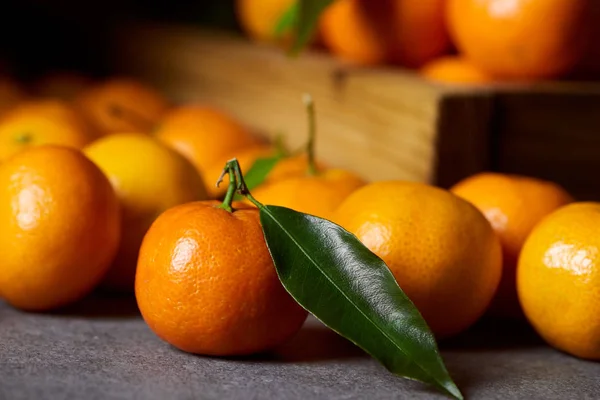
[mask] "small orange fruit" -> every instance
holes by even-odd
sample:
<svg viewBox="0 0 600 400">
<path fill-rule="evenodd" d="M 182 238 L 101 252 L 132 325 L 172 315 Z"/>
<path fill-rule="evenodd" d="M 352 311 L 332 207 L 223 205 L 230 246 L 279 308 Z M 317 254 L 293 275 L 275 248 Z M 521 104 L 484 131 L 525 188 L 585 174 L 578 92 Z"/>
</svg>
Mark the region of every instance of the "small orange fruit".
<svg viewBox="0 0 600 400">
<path fill-rule="evenodd" d="M 273 182 L 288 178 L 307 176 L 309 168 L 309 159 L 307 153 L 303 153 L 298 155 L 287 157 L 279 161 L 269 173 L 265 182 Z M 326 164 L 316 159 L 315 163 L 315 167 L 318 172 L 323 172 L 328 168 Z"/>
<path fill-rule="evenodd" d="M 381 0 L 377 1 L 367 0 L 338 0 L 326 9 L 320 21 L 320 32 L 323 42 L 333 53 L 351 61 L 363 64 L 378 64 L 386 62 L 392 62 L 411 67 L 418 67 L 430 60 L 446 52 L 450 44 L 445 22 L 445 8 L 446 0 Z"/>
<path fill-rule="evenodd" d="M 231 152 L 224 157 L 223 157 L 206 170 L 204 177 L 210 197 L 214 199 L 223 196 L 227 190 L 227 186 L 229 182 L 229 177 L 227 174 L 223 176 L 223 180 L 217 188 L 216 183 L 223 171 L 225 165 L 228 160 L 235 158 L 237 159 L 242 171 L 247 172 L 258 159 L 275 156 L 276 151 L 273 147 L 266 145 L 258 145 Z"/>
<path fill-rule="evenodd" d="M 600 360 L 600 203 L 585 202 L 567 205 L 547 216 L 534 228 L 523 247 L 518 265 L 517 282 L 519 298 L 526 316 L 536 330 L 550 345 L 578 357 L 594 360 Z"/>
<path fill-rule="evenodd" d="M 83 92 L 74 101 L 87 118 L 94 123 L 100 133 L 105 135 L 124 132 L 151 132 L 156 126 L 169 107 L 169 102 L 159 93 L 155 89 L 135 80 L 126 78 L 113 78 L 106 81 L 93 85 Z"/>
<path fill-rule="evenodd" d="M 364 180 L 351 172 L 339 169 L 328 169 L 313 176 L 306 174 L 268 182 L 261 185 L 253 190 L 253 196 L 259 201 L 267 205 L 274 205 L 286 207 L 301 212 L 324 218 L 330 218 L 334 210 L 353 192 L 365 184 Z"/>
<path fill-rule="evenodd" d="M 8 78 L 4 78 L 0 77 L 0 117 L 9 110 L 21 102 L 25 100 L 27 96 L 22 88 L 14 81 Z"/>
<path fill-rule="evenodd" d="M 522 313 L 518 301 L 516 289 L 516 273 L 517 261 L 523 245 L 530 232 L 540 220 L 560 207 L 573 201 L 572 197 L 561 187 L 554 183 L 536 178 L 495 173 L 481 173 L 465 179 L 450 189 L 453 193 L 475 205 L 485 215 L 500 238 L 503 251 L 503 273 L 501 283 L 490 310 L 492 314 L 505 317 L 521 317 Z"/>
<path fill-rule="evenodd" d="M 460 84 L 483 84 L 490 83 L 494 81 L 492 77 L 477 67 L 461 56 L 445 56 L 434 60 L 428 63 L 421 68 L 419 72 L 421 76 L 429 80 L 441 83 Z"/>
<path fill-rule="evenodd" d="M 56 144 L 80 149 L 97 137 L 96 132 L 76 110 L 66 102 L 58 100 L 33 100 L 22 103 L 4 115 L 0 123 L 0 162 L 27 147 L 43 144 Z"/>
<path fill-rule="evenodd" d="M 236 0 L 235 6 L 237 18 L 245 32 L 252 38 L 258 41 L 267 42 L 276 42 L 275 28 L 279 20 L 290 6 L 294 4 L 294 0 Z"/>
<path fill-rule="evenodd" d="M 33 91 L 37 96 L 41 97 L 59 99 L 67 101 L 71 101 L 75 98 L 92 84 L 91 78 L 81 74 L 73 72 L 54 72 L 42 77 L 35 83 Z"/>
<path fill-rule="evenodd" d="M 44 311 L 66 305 L 81 298 L 90 292 L 108 270 L 118 247 L 120 223 L 118 200 L 108 180 L 100 170 L 79 151 L 65 147 L 52 145 L 43 145 L 28 149 L 12 157 L 0 166 L 0 252 L 0 297 L 19 309 Z"/>
<path fill-rule="evenodd" d="M 186 105 L 172 110 L 167 114 L 156 131 L 155 136 L 190 160 L 202 174 L 215 163 L 223 161 L 223 157 L 235 151 L 258 144 L 258 140 L 252 136 L 246 128 L 233 118 L 221 111 L 213 108 L 196 105 Z"/>
<path fill-rule="evenodd" d="M 137 301 L 143 317 L 152 330 L 165 341 L 186 352 L 219 356 L 245 355 L 268 350 L 282 343 L 296 332 L 306 319 L 307 314 L 286 291 L 279 280 L 263 236 L 258 209 L 235 202 L 233 213 L 220 208 L 216 201 L 189 203 L 169 209 L 158 218 L 146 235 L 140 253 L 135 287 Z"/>
<path fill-rule="evenodd" d="M 173 206 L 188 202 L 208 199 L 202 179 L 192 164 L 182 156 L 146 134 L 129 133 L 112 135 L 101 138 L 84 149 L 84 153 L 101 168 L 111 182 L 120 200 L 122 213 L 121 242 L 115 259 L 102 284 L 106 289 L 133 292 L 138 253 L 144 236 L 155 219 L 164 211 Z"/>
<path fill-rule="evenodd" d="M 493 297 L 499 283 L 502 270 L 502 257 L 500 243 L 492 228 L 481 212 L 469 203 L 445 190 L 419 183 L 395 181 L 383 181 L 370 184 L 359 189 L 349 196 L 335 212 L 333 220 L 358 237 L 361 242 L 385 261 L 405 293 L 415 304 L 437 337 L 445 337 L 456 334 L 468 328 L 484 313 Z"/>
<path fill-rule="evenodd" d="M 599 6 L 598 2 L 593 0 L 448 0 L 447 17 L 450 32 L 459 50 L 476 65 L 491 74 L 500 78 L 525 79 L 544 79 L 557 77 L 569 71 L 583 56 L 591 35 L 591 28 L 595 22 L 592 17 L 595 7 Z"/>
</svg>

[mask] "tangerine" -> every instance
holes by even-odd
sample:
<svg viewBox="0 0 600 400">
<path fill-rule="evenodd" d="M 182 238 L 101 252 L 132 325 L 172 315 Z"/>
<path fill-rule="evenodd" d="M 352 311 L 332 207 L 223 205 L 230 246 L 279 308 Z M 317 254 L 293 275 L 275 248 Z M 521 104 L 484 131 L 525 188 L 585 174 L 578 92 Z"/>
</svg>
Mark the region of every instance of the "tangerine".
<svg viewBox="0 0 600 400">
<path fill-rule="evenodd" d="M 144 239 L 140 253 L 135 286 L 136 297 L 143 317 L 152 330 L 165 341 L 186 352 L 219 356 L 244 355 L 265 351 L 282 343 L 299 330 L 308 313 L 296 303 L 280 282 L 265 242 L 257 208 L 240 203 L 233 203 L 234 210 L 230 212 L 220 207 L 220 203 L 215 201 L 186 203 L 167 210 L 154 223 Z"/>
<path fill-rule="evenodd" d="M 545 217 L 533 230 L 525 242 L 519 260 L 517 274 L 517 283 L 519 298 L 526 316 L 535 329 L 550 345 L 575 356 L 600 361 L 600 203 L 590 202 L 581 202 L 564 206 Z"/>
<path fill-rule="evenodd" d="M 450 336 L 465 330 L 483 315 L 494 295 L 499 283 L 502 271 L 502 256 L 500 243 L 492 228 L 481 212 L 469 203 L 445 190 L 420 183 L 397 181 L 381 181 L 364 186 L 348 196 L 335 212 L 333 220 L 352 233 L 367 247 L 386 262 L 401 288 L 414 303 L 438 338 Z"/>
<path fill-rule="evenodd" d="M 85 296 L 99 283 L 110 266 L 118 247 L 120 226 L 119 206 L 117 198 L 108 180 L 101 171 L 78 150 L 56 145 L 43 145 L 27 149 L 12 157 L 0 166 L 0 255 L 0 296 L 15 307 L 27 310 L 42 311 L 64 306 Z"/>
</svg>

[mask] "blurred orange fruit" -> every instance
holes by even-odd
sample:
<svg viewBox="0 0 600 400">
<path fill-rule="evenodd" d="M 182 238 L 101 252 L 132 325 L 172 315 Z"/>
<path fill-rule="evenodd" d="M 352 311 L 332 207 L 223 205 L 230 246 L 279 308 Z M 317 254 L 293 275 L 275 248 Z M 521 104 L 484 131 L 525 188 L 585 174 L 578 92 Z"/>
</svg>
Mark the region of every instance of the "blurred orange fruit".
<svg viewBox="0 0 600 400">
<path fill-rule="evenodd" d="M 521 317 L 522 313 L 518 300 L 516 289 L 516 275 L 517 261 L 523 245 L 526 239 L 534 227 L 540 220 L 560 207 L 573 201 L 572 197 L 560 186 L 549 181 L 528 177 L 495 173 L 480 173 L 457 183 L 450 191 L 473 204 L 485 215 L 500 238 L 503 250 L 503 273 L 501 283 L 491 308 L 490 313 L 505 317 Z"/>
<path fill-rule="evenodd" d="M 533 230 L 525 243 L 519 259 L 517 281 L 519 298 L 526 316 L 538 333 L 551 345 L 563 351 L 585 359 L 600 360 L 600 203 L 575 203 L 562 207 L 544 218 Z"/>
<path fill-rule="evenodd" d="M 24 90 L 15 81 L 8 78 L 4 78 L 0 77 L 0 117 L 4 114 L 9 110 L 18 104 L 26 99 L 26 94 Z"/>
<path fill-rule="evenodd" d="M 52 98 L 70 101 L 75 98 L 92 84 L 91 78 L 81 74 L 73 72 L 54 72 L 46 75 L 40 78 L 35 84 L 33 90 L 36 96 L 48 98 Z"/>
<path fill-rule="evenodd" d="M 103 287 L 115 291 L 133 292 L 138 253 L 144 236 L 155 219 L 164 211 L 173 206 L 188 202 L 207 199 L 206 189 L 200 176 L 192 164 L 181 155 L 147 135 L 131 133 L 106 136 L 96 141 L 84 149 L 85 154 L 101 168 L 111 182 L 120 200 L 122 215 L 121 242 L 115 259 L 103 282 Z"/>
<path fill-rule="evenodd" d="M 273 157 L 276 153 L 276 149 L 267 145 L 256 145 L 229 153 L 226 156 L 214 163 L 211 167 L 206 169 L 204 176 L 209 195 L 213 199 L 221 197 L 226 193 L 229 180 L 228 174 L 224 175 L 221 184 L 217 188 L 216 183 L 224 169 L 226 162 L 231 159 L 236 158 L 243 172 L 246 173 L 259 158 Z"/>
<path fill-rule="evenodd" d="M 415 304 L 437 337 L 445 337 L 456 334 L 468 328 L 485 312 L 498 286 L 502 270 L 502 255 L 499 240 L 482 213 L 469 203 L 445 190 L 419 183 L 395 181 L 383 181 L 370 184 L 359 189 L 349 196 L 335 212 L 333 220 L 358 237 L 360 241 L 386 262 L 403 290 Z"/>
<path fill-rule="evenodd" d="M 490 83 L 494 81 L 492 77 L 477 67 L 461 56 L 447 56 L 435 59 L 424 65 L 419 72 L 421 76 L 429 80 L 441 83 L 458 84 L 483 84 Z"/>
<path fill-rule="evenodd" d="M 161 215 L 152 226 L 145 238 L 141 249 L 136 278 L 136 298 L 143 317 L 152 330 L 162 339 L 183 351 L 208 355 L 226 356 L 251 354 L 268 350 L 284 342 L 302 326 L 307 314 L 286 291 L 280 282 L 265 242 L 257 208 L 234 202 L 235 211 L 229 212 L 219 207 L 219 203 L 210 201 L 190 203 L 172 208 Z"/>
<path fill-rule="evenodd" d="M 265 182 L 273 182 L 292 177 L 302 177 L 309 176 L 308 172 L 309 170 L 309 159 L 307 153 L 304 153 L 288 157 L 287 157 L 279 161 L 271 171 L 267 177 Z M 323 172 L 328 168 L 325 163 L 318 160 L 315 160 L 317 172 Z"/>
<path fill-rule="evenodd" d="M 290 208 L 294 210 L 324 218 L 330 218 L 334 210 L 353 192 L 365 184 L 364 180 L 352 173 L 341 169 L 327 169 L 312 176 L 307 174 L 289 177 L 264 183 L 252 191 L 253 195 L 257 200 L 266 205 L 275 205 Z"/>
<path fill-rule="evenodd" d="M 411 67 L 418 67 L 430 60 L 446 52 L 450 44 L 445 22 L 445 8 L 446 0 L 381 0 L 377 1 L 367 0 L 337 0 L 327 8 L 320 20 L 320 34 L 325 45 L 335 54 L 348 60 L 362 64 L 378 64 L 386 62 L 392 62 Z"/>
<path fill-rule="evenodd" d="M 275 28 L 280 18 L 291 5 L 294 4 L 294 0 L 236 0 L 235 6 L 237 18 L 245 32 L 252 38 L 259 41 L 270 42 L 278 41 L 275 32 Z"/>
<path fill-rule="evenodd" d="M 77 105 L 87 118 L 94 123 L 98 130 L 104 135 L 125 132 L 142 132 L 149 133 L 154 129 L 169 107 L 169 102 L 158 92 L 153 88 L 145 84 L 129 78 L 113 78 L 93 85 L 79 95 L 75 101 Z"/>
<path fill-rule="evenodd" d="M 0 163 L 12 155 L 28 147 L 43 144 L 57 144 L 80 149 L 97 137 L 96 133 L 86 120 L 69 103 L 59 100 L 32 100 L 22 103 L 5 114 L 0 121 Z"/>
<path fill-rule="evenodd" d="M 223 157 L 236 151 L 258 144 L 258 140 L 241 124 L 232 117 L 221 111 L 214 108 L 197 105 L 186 105 L 171 110 L 164 118 L 155 133 L 155 137 L 182 154 L 192 162 L 204 176 L 206 170 L 216 163 L 221 162 L 226 163 Z"/>
<path fill-rule="evenodd" d="M 15 307 L 27 310 L 47 310 L 66 305 L 83 297 L 100 281 L 110 265 L 118 247 L 120 223 L 118 200 L 108 180 L 96 166 L 77 150 L 55 145 L 44 145 L 28 149 L 16 155 L 0 166 L 0 255 L 0 296 Z"/>
<path fill-rule="evenodd" d="M 476 65 L 491 74 L 500 78 L 525 79 L 541 79 L 558 77 L 569 71 L 582 57 L 591 33 L 590 29 L 594 22 L 592 16 L 594 7 L 600 6 L 595 0 L 512 0 L 508 1 L 488 0 L 449 0 L 447 10 L 449 28 L 456 45 L 461 52 Z"/>
</svg>

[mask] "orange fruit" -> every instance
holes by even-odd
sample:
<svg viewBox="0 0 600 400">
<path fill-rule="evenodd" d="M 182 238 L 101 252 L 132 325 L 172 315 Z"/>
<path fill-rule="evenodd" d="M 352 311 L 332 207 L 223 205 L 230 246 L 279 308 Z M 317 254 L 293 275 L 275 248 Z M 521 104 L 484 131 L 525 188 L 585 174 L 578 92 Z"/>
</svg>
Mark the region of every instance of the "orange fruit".
<svg viewBox="0 0 600 400">
<path fill-rule="evenodd" d="M 303 153 L 298 155 L 287 157 L 279 161 L 270 172 L 265 182 L 272 182 L 292 177 L 308 176 L 309 164 L 307 153 Z M 316 169 L 320 172 L 324 172 L 327 168 L 326 164 L 316 159 Z"/>
<path fill-rule="evenodd" d="M 498 291 L 490 310 L 492 314 L 505 317 L 521 317 L 522 313 L 519 304 L 516 289 L 516 271 L 517 261 L 523 245 L 534 226 L 543 218 L 558 208 L 573 201 L 570 195 L 561 187 L 554 183 L 536 178 L 495 173 L 481 173 L 465 179 L 450 189 L 453 193 L 475 205 L 487 218 L 498 235 L 502 244 L 503 254 L 503 275 Z"/>
<path fill-rule="evenodd" d="M 67 101 L 71 101 L 75 98 L 92 84 L 92 80 L 88 77 L 78 73 L 72 72 L 54 72 L 46 75 L 40 78 L 34 85 L 34 91 L 37 96 L 42 97 L 60 99 Z"/>
<path fill-rule="evenodd" d="M 590 37 L 590 30 L 593 23 L 593 8 L 599 6 L 595 0 L 513 0 L 509 1 L 487 0 L 448 0 L 447 17 L 450 32 L 459 50 L 476 65 L 491 74 L 500 78 L 527 79 L 540 79 L 557 77 L 569 71 L 582 57 Z"/>
<path fill-rule="evenodd" d="M 0 122 L 0 162 L 27 147 L 43 144 L 56 144 L 76 148 L 82 148 L 97 137 L 96 133 L 84 118 L 68 103 L 58 100 L 33 100 L 22 103 L 6 113 Z"/>
<path fill-rule="evenodd" d="M 563 351 L 582 358 L 600 361 L 600 203 L 585 202 L 567 205 L 546 216 L 533 230 L 524 245 L 519 260 L 517 278 L 518 293 L 521 304 L 528 319 L 540 335 L 551 345 Z"/>
<path fill-rule="evenodd" d="M 162 121 L 155 133 L 157 138 L 183 155 L 191 161 L 202 174 L 215 163 L 220 162 L 226 163 L 223 157 L 236 151 L 258 144 L 258 140 L 241 124 L 232 117 L 217 109 L 198 105 L 186 105 L 171 110 Z"/>
<path fill-rule="evenodd" d="M 367 0 L 337 0 L 327 8 L 320 20 L 320 32 L 323 43 L 335 54 L 348 60 L 362 64 L 378 64 L 386 62 L 392 62 L 411 67 L 418 67 L 430 60 L 446 52 L 450 44 L 445 22 L 445 8 L 446 0 L 381 0 L 377 1 Z"/>
<path fill-rule="evenodd" d="M 429 80 L 441 83 L 460 84 L 483 84 L 490 83 L 494 81 L 492 77 L 477 67 L 461 56 L 445 56 L 434 60 L 424 65 L 419 72 L 421 76 Z"/>
<path fill-rule="evenodd" d="M 153 88 L 135 80 L 126 78 L 114 78 L 95 84 L 86 89 L 75 99 L 75 103 L 89 120 L 93 122 L 99 132 L 105 135 L 124 132 L 151 132 L 156 126 L 169 107 L 169 102 L 158 92 Z"/>
<path fill-rule="evenodd" d="M 367 247 L 384 260 L 397 280 L 399 285 L 420 311 L 434 333 L 441 338 L 456 334 L 468 328 L 484 313 L 493 297 L 499 283 L 502 270 L 502 257 L 500 243 L 489 223 L 478 209 L 469 203 L 445 190 L 419 183 L 396 181 L 383 181 L 370 184 L 359 189 L 349 196 L 335 212 L 333 220 L 352 233 Z"/>
<path fill-rule="evenodd" d="M 192 164 L 181 155 L 147 135 L 131 133 L 106 136 L 96 141 L 84 149 L 84 153 L 99 166 L 111 182 L 120 200 L 122 215 L 121 242 L 115 259 L 103 282 L 103 287 L 117 291 L 133 291 L 138 254 L 144 236 L 155 219 L 164 211 L 173 206 L 188 202 L 208 199 L 202 179 Z"/>
<path fill-rule="evenodd" d="M 28 149 L 16 155 L 0 166 L 0 255 L 0 296 L 15 307 L 27 310 L 43 311 L 66 305 L 79 299 L 91 291 L 109 268 L 118 246 L 120 225 L 118 201 L 109 181 L 100 170 L 79 151 L 66 147 L 51 145 L 43 145 Z"/>
<path fill-rule="evenodd" d="M 275 28 L 280 18 L 293 3 L 294 5 L 294 0 L 236 0 L 235 7 L 237 17 L 244 31 L 254 40 L 266 42 L 274 42 L 278 40 L 275 34 Z"/>
<path fill-rule="evenodd" d="M 266 145 L 258 145 L 231 152 L 224 157 L 223 157 L 206 170 L 204 177 L 208 192 L 211 198 L 217 198 L 221 197 L 226 193 L 229 180 L 228 174 L 224 175 L 221 184 L 217 188 L 216 183 L 222 173 L 226 163 L 229 160 L 235 158 L 237 159 L 243 173 L 246 173 L 259 158 L 270 157 L 274 156 L 276 154 L 276 150 L 270 146 Z"/>
<path fill-rule="evenodd" d="M 27 96 L 24 91 L 17 83 L 12 80 L 8 78 L 4 78 L 0 77 L 0 117 L 9 110 L 21 102 L 25 100 Z"/>
<path fill-rule="evenodd" d="M 219 356 L 244 355 L 268 350 L 284 342 L 300 328 L 308 313 L 298 305 L 280 283 L 263 236 L 257 208 L 234 202 L 234 213 L 221 209 L 216 201 L 189 203 L 169 209 L 158 218 L 146 235 L 140 253 L 135 288 L 137 301 L 143 317 L 152 330 L 165 341 L 186 352 Z"/>
<path fill-rule="evenodd" d="M 264 183 L 252 191 L 254 197 L 263 204 L 281 206 L 293 209 L 297 211 L 328 219 L 338 206 L 353 192 L 364 185 L 365 181 L 353 173 L 339 169 L 329 169 L 312 176 L 308 175 L 291 177 Z"/>
</svg>

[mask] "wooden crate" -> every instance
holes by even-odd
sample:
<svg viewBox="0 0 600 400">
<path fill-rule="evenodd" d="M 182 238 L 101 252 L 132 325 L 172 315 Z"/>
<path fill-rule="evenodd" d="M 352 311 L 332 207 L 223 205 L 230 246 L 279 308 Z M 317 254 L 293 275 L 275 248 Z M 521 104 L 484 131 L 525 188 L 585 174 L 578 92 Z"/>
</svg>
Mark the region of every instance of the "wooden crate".
<svg viewBox="0 0 600 400">
<path fill-rule="evenodd" d="M 291 147 L 300 146 L 306 139 L 306 118 L 301 101 L 301 94 L 309 93 L 315 98 L 318 114 L 318 156 L 337 166 L 350 169 L 370 180 L 401 179 L 429 182 L 446 188 L 465 176 L 484 170 L 492 170 L 526 174 L 554 180 L 564 185 L 581 199 L 600 199 L 600 185 L 596 185 L 595 172 L 600 166 L 600 85 L 580 85 L 566 84 L 465 88 L 431 84 L 408 71 L 382 68 L 363 68 L 345 64 L 326 54 L 308 51 L 296 59 L 289 58 L 279 49 L 250 43 L 244 39 L 230 35 L 174 26 L 138 26 L 116 32 L 112 48 L 116 71 L 144 78 L 180 102 L 205 102 L 228 110 L 259 131 L 271 137 L 284 132 Z"/>
</svg>

